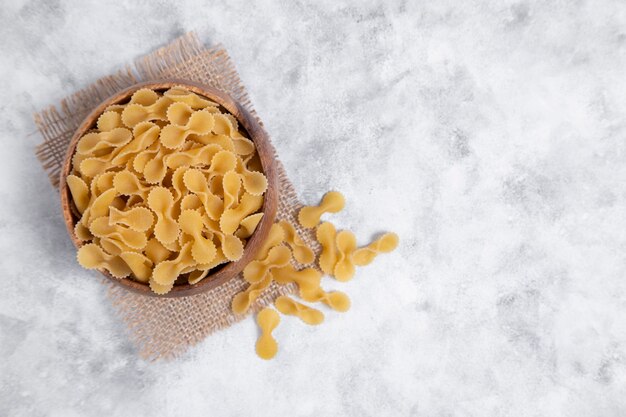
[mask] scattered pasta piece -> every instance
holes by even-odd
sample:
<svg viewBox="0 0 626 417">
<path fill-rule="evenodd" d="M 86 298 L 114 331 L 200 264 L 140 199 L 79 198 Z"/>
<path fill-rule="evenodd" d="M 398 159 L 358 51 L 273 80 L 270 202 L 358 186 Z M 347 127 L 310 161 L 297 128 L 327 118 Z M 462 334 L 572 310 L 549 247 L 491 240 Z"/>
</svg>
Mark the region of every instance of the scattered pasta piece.
<svg viewBox="0 0 626 417">
<path fill-rule="evenodd" d="M 276 354 L 278 350 L 278 344 L 272 335 L 273 330 L 280 324 L 280 318 L 278 314 L 275 310 L 269 308 L 265 308 L 259 312 L 257 316 L 257 323 L 261 330 L 261 335 L 257 341 L 256 348 L 257 355 L 261 358 L 267 360 L 273 358 Z"/>
<path fill-rule="evenodd" d="M 378 254 L 391 252 L 396 249 L 399 241 L 397 234 L 393 233 L 387 233 L 365 247 L 356 249 L 353 254 L 353 261 L 355 265 L 362 266 L 368 265 L 375 259 Z"/>
<path fill-rule="evenodd" d="M 324 320 L 324 314 L 320 311 L 298 302 L 286 296 L 279 296 L 274 303 L 275 306 L 278 311 L 283 314 L 296 316 L 309 325 L 316 325 L 321 324 Z"/>
<path fill-rule="evenodd" d="M 285 240 L 292 250 L 294 258 L 301 264 L 305 265 L 311 263 L 315 260 L 315 256 L 313 252 L 304 242 L 297 232 L 294 226 L 285 220 L 278 222 L 285 232 Z"/>
<path fill-rule="evenodd" d="M 336 213 L 342 210 L 345 204 L 345 200 L 342 194 L 336 191 L 330 191 L 324 195 L 319 206 L 306 206 L 299 210 L 298 219 L 301 225 L 306 228 L 313 228 L 317 226 L 323 213 Z"/>
<path fill-rule="evenodd" d="M 350 298 L 344 293 L 339 291 L 327 292 L 318 287 L 314 289 L 301 290 L 300 295 L 303 300 L 310 302 L 321 302 L 327 305 L 335 311 L 344 312 L 348 311 L 351 305 Z"/>
</svg>

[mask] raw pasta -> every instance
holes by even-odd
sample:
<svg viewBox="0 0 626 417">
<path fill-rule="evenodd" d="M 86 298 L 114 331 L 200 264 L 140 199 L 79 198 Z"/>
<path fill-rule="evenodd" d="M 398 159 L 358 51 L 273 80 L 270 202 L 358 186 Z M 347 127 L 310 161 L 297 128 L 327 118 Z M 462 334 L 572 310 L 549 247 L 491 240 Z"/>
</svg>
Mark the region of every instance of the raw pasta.
<svg viewBox="0 0 626 417">
<path fill-rule="evenodd" d="M 293 262 L 304 264 L 314 261 L 314 254 L 299 236 L 294 226 L 284 219 L 273 225 L 267 238 L 257 253 L 255 259 L 244 268 L 244 278 L 250 285 L 242 292 L 236 294 L 232 301 L 232 310 L 238 314 L 243 314 L 249 310 L 252 304 L 272 282 L 283 285 L 295 283 L 298 287 L 298 294 L 302 300 L 312 303 L 321 303 L 338 312 L 347 312 L 351 306 L 351 301 L 347 294 L 340 291 L 325 291 L 321 286 L 322 272 L 333 276 L 339 281 L 349 281 L 354 275 L 356 265 L 363 266 L 371 263 L 378 254 L 392 251 L 398 246 L 398 236 L 394 233 L 386 233 L 365 247 L 357 248 L 356 236 L 351 231 L 343 230 L 337 233 L 334 224 L 326 222 L 317 226 L 316 236 L 321 248 L 318 264 L 319 269 L 313 268 L 296 269 Z M 323 322 L 324 314 L 320 311 L 286 296 L 278 296 L 273 303 L 275 307 L 281 314 L 297 316 L 307 324 L 316 325 Z M 274 339 L 267 335 L 271 330 L 271 325 L 278 325 L 278 315 L 272 310 L 266 308 L 261 312 L 268 317 L 261 316 L 257 317 L 263 333 L 257 344 L 257 354 L 266 360 L 274 356 L 277 350 L 277 345 Z M 330 193 L 325 196 L 320 209 L 316 207 L 300 216 L 300 221 L 303 226 L 311 225 L 316 226 L 322 213 L 330 207 L 331 211 L 343 206 L 343 200 Z M 240 222 L 238 233 L 247 234 L 250 222 L 256 227 L 257 219 L 250 216 Z"/>
<path fill-rule="evenodd" d="M 257 355 L 263 359 L 270 359 L 274 357 L 278 350 L 278 344 L 272 335 L 272 331 L 280 324 L 280 318 L 278 314 L 275 310 L 269 308 L 265 308 L 259 312 L 257 316 L 257 323 L 261 330 L 261 335 L 257 341 L 256 348 Z"/>
<path fill-rule="evenodd" d="M 292 315 L 296 316 L 309 325 L 317 325 L 323 322 L 324 318 L 324 314 L 320 311 L 298 302 L 286 296 L 280 296 L 275 300 L 274 304 L 277 310 L 281 313 L 287 315 Z"/>
<path fill-rule="evenodd" d="M 304 206 L 299 212 L 298 219 L 301 225 L 306 228 L 315 228 L 319 222 L 322 215 L 327 212 L 336 213 L 342 210 L 345 204 L 345 200 L 342 194 L 336 191 L 330 191 L 324 195 L 319 206 Z"/>
<path fill-rule="evenodd" d="M 79 263 L 86 268 L 106 270 L 115 278 L 129 277 L 147 284 L 156 294 L 167 294 L 179 280 L 193 285 L 206 278 L 218 266 L 241 258 L 246 242 L 253 234 L 263 216 L 261 210 L 267 185 L 254 143 L 241 132 L 237 120 L 230 114 L 223 111 L 218 104 L 181 87 L 174 87 L 162 93 L 148 89 L 140 89 L 133 94 L 128 103 L 109 106 L 98 118 L 95 127 L 78 140 L 72 160 L 71 172 L 66 181 L 78 219 L 74 229 L 75 236 L 83 243 L 77 254 Z M 269 256 L 269 251 L 283 240 L 282 231 L 275 231 L 270 242 L 277 242 L 264 250 L 264 258 L 250 267 L 256 282 L 236 305 L 243 311 L 271 281 L 269 270 L 283 266 L 291 260 L 291 253 L 287 247 L 278 248 Z"/>
<path fill-rule="evenodd" d="M 353 261 L 355 265 L 364 266 L 369 264 L 381 253 L 387 253 L 393 251 L 397 247 L 399 240 L 398 236 L 394 233 L 387 233 L 365 247 L 355 250 L 353 254 Z"/>
<path fill-rule="evenodd" d="M 291 248 L 294 257 L 299 263 L 304 265 L 312 263 L 315 258 L 313 251 L 307 246 L 297 232 L 294 226 L 290 223 L 284 220 L 279 223 L 285 232 L 285 240 Z"/>
<path fill-rule="evenodd" d="M 334 270 L 334 275 L 337 280 L 342 281 L 348 281 L 354 277 L 355 269 L 352 257 L 357 247 L 356 238 L 354 234 L 350 231 L 342 230 L 336 236 L 336 244 L 338 255 Z"/>
</svg>

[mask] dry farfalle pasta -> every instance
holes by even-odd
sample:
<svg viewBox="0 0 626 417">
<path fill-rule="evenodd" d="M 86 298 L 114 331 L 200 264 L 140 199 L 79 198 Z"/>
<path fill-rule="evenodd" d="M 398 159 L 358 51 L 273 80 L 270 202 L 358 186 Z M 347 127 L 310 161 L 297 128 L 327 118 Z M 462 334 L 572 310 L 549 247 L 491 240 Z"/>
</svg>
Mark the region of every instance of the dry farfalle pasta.
<svg viewBox="0 0 626 417">
<path fill-rule="evenodd" d="M 340 291 L 326 291 L 321 287 L 322 273 L 333 276 L 339 281 L 347 281 L 353 278 L 356 266 L 364 266 L 370 264 L 378 254 L 394 251 L 398 244 L 398 236 L 394 233 L 386 233 L 366 246 L 358 248 L 356 237 L 351 231 L 343 230 L 338 232 L 332 223 L 326 222 L 319 224 L 321 215 L 326 212 L 337 212 L 344 208 L 344 198 L 339 192 L 329 192 L 324 197 L 320 205 L 301 208 L 299 215 L 300 226 L 307 228 L 317 227 L 315 235 L 321 248 L 317 268 L 298 269 L 294 266 L 312 263 L 315 257 L 313 252 L 299 235 L 295 226 L 289 222 L 284 220 L 273 225 L 267 238 L 257 253 L 256 259 L 249 263 L 244 270 L 244 279 L 250 283 L 247 289 L 235 296 L 232 302 L 232 308 L 235 313 L 242 314 L 249 310 L 252 304 L 272 282 L 282 285 L 294 283 L 298 286 L 298 295 L 304 301 L 310 303 L 321 303 L 338 313 L 350 310 L 351 302 L 347 294 Z M 257 343 L 257 354 L 265 360 L 275 356 L 278 345 L 270 334 L 280 321 L 277 312 L 265 307 L 256 318 L 263 334 Z M 274 302 L 275 307 L 281 314 L 296 316 L 309 325 L 316 325 L 323 322 L 324 314 L 318 310 L 286 296 L 279 296 Z M 258 221 L 250 216 L 240 222 L 244 228 L 240 228 L 241 233 L 248 233 L 248 229 L 254 230 Z"/>
<path fill-rule="evenodd" d="M 66 181 L 79 219 L 75 227 L 76 237 L 83 242 L 77 257 L 80 264 L 89 269 L 104 269 L 117 278 L 131 277 L 138 281 L 148 283 L 155 293 L 164 294 L 170 291 L 178 279 L 194 284 L 205 278 L 214 267 L 241 258 L 246 241 L 254 232 L 263 215 L 261 210 L 267 185 L 254 144 L 240 129 L 236 119 L 213 102 L 181 87 L 174 87 L 162 93 L 148 89 L 140 89 L 133 94 L 128 103 L 109 106 L 97 120 L 96 127 L 78 140 L 72 162 L 72 170 Z M 253 286 L 237 305 L 244 312 L 270 278 L 264 278 L 272 268 L 284 266 L 292 257 L 287 247 L 273 251 L 268 259 L 253 264 L 249 272 Z M 281 229 L 280 244 L 284 237 Z"/>
</svg>

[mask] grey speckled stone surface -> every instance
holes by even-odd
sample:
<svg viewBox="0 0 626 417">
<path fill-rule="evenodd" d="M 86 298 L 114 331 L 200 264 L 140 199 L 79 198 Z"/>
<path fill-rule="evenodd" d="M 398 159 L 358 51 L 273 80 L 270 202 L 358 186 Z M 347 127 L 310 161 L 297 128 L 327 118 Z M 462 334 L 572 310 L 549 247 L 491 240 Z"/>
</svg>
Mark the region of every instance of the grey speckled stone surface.
<svg viewBox="0 0 626 417">
<path fill-rule="evenodd" d="M 5 1 L 0 12 L 0 135 L 2 142 L 0 173 L 0 416 L 193 416 L 307 415 L 383 416 L 625 416 L 626 407 L 626 4 L 619 1 L 534 1 L 342 2 L 156 1 L 101 2 L 57 1 Z M 38 140 L 30 114 L 190 29 L 207 43 L 221 42 L 228 48 L 294 182 L 305 200 L 313 202 L 330 187 L 346 193 L 347 209 L 334 219 L 339 226 L 353 229 L 362 243 L 381 230 L 394 230 L 402 237 L 400 250 L 359 271 L 354 281 L 342 286 L 352 297 L 353 309 L 345 315 L 328 313 L 326 324 L 313 329 L 287 317 L 276 333 L 282 350 L 274 361 L 263 362 L 254 357 L 255 325 L 251 319 L 211 337 L 177 361 L 151 364 L 138 359 L 96 276 L 78 268 L 59 213 L 57 197 L 32 153 Z"/>
</svg>

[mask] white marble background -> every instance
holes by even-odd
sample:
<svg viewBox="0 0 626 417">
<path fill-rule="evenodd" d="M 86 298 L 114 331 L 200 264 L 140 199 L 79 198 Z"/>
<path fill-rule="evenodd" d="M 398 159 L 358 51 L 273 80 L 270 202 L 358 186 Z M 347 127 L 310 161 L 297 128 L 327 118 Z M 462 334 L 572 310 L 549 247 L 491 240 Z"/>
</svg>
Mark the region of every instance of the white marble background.
<svg viewBox="0 0 626 417">
<path fill-rule="evenodd" d="M 0 416 L 401 416 L 625 416 L 626 412 L 626 3 L 619 1 L 356 1 L 350 4 L 333 1 L 153 1 L 101 2 L 53 0 L 3 2 L 0 12 L 0 155 Z M 342 286 L 352 297 L 353 309 L 345 315 L 329 313 L 325 324 L 313 329 L 287 317 L 276 332 L 281 349 L 274 361 L 260 361 L 253 352 L 257 331 L 251 319 L 209 338 L 177 361 L 150 364 L 138 358 L 95 275 L 79 268 L 61 219 L 57 198 L 32 152 L 39 140 L 30 114 L 191 29 L 208 43 L 221 42 L 228 48 L 293 180 L 305 200 L 314 203 L 323 192 L 334 187 L 346 193 L 347 210 L 332 220 L 356 231 L 362 243 L 381 230 L 394 230 L 402 237 L 400 250 L 361 270 L 353 281 Z"/>
</svg>

